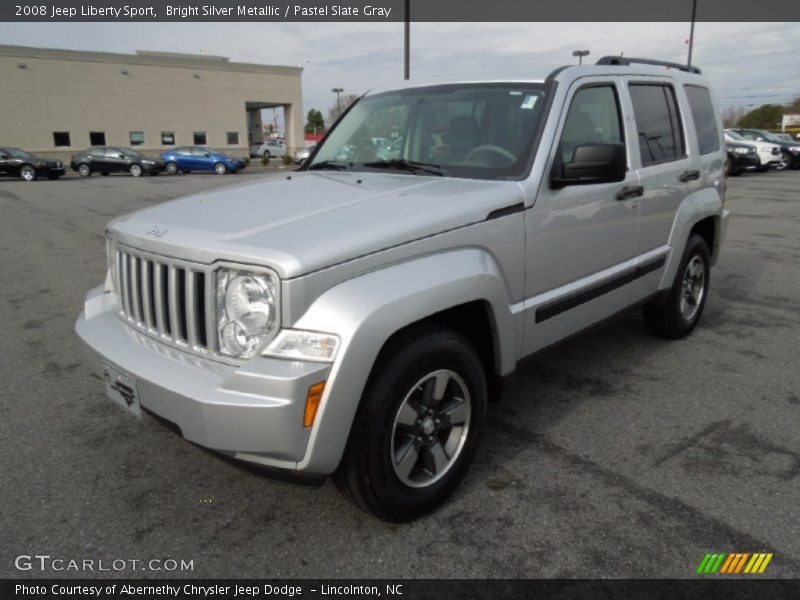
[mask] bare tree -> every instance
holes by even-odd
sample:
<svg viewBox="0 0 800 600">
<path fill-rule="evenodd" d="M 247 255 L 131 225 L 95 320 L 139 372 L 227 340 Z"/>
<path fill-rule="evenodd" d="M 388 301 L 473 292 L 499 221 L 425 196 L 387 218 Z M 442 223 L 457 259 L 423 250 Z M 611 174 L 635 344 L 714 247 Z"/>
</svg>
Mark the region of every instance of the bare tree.
<svg viewBox="0 0 800 600">
<path fill-rule="evenodd" d="M 338 119 L 340 115 L 348 109 L 358 98 L 358 96 L 354 94 L 341 95 L 338 101 L 335 101 L 328 112 L 327 122 L 330 126 Z"/>
</svg>

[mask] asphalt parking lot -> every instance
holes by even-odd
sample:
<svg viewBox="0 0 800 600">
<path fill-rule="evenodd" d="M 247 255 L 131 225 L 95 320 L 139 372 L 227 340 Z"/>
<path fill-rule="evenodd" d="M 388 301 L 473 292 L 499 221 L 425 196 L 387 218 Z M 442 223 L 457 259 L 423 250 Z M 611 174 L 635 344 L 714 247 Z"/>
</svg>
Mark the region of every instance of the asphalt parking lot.
<svg viewBox="0 0 800 600">
<path fill-rule="evenodd" d="M 691 577 L 706 552 L 774 552 L 767 573 L 775 577 L 800 576 L 797 512 L 800 495 L 800 277 L 800 171 L 746 175 L 730 179 L 727 206 L 733 213 L 721 260 L 712 274 L 712 291 L 699 329 L 685 341 L 665 342 L 647 336 L 639 314 L 631 314 L 525 363 L 506 387 L 502 402 L 490 406 L 489 425 L 476 462 L 452 500 L 436 513 L 408 525 L 385 525 L 345 502 L 330 482 L 314 489 L 277 481 L 238 467 L 179 438 L 153 419 L 135 420 L 105 398 L 102 384 L 81 363 L 73 327 L 85 293 L 105 277 L 103 227 L 111 217 L 192 192 L 271 175 L 247 170 L 237 176 L 69 177 L 57 182 L 0 180 L 0 379 L 0 577 L 66 576 L 325 577 Z M 13 558 L 23 554 L 46 554 L 63 559 L 192 559 L 193 572 L 17 572 Z"/>
</svg>

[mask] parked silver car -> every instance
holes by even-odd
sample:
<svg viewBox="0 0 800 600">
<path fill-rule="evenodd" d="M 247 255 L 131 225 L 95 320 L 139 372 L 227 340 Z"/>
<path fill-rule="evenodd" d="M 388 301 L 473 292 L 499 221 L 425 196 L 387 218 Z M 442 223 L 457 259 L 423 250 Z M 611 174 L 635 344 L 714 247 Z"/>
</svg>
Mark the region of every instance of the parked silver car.
<svg viewBox="0 0 800 600">
<path fill-rule="evenodd" d="M 595 65 L 563 67 L 541 80 L 405 84 L 371 91 L 353 106 L 306 165 L 289 177 L 205 192 L 138 211 L 110 222 L 107 229 L 108 273 L 105 284 L 89 292 L 76 328 L 88 351 L 89 365 L 104 378 L 107 396 L 137 415 L 147 410 L 175 424 L 185 439 L 239 459 L 302 475 L 331 476 L 359 506 L 386 520 L 408 521 L 434 508 L 455 489 L 476 453 L 490 399 L 520 360 L 620 312 L 642 305 L 649 330 L 670 340 L 687 336 L 697 325 L 708 297 L 710 271 L 719 254 L 726 225 L 723 128 L 707 81 L 698 70 L 654 61 L 608 58 Z M 402 138 L 395 156 L 382 158 L 373 139 L 389 129 Z"/>
</svg>

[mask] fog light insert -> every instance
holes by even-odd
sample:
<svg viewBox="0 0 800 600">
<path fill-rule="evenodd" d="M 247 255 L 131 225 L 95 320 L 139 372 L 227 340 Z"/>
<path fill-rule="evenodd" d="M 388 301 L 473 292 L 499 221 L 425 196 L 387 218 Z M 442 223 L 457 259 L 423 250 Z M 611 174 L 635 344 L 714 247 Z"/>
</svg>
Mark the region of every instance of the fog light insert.
<svg viewBox="0 0 800 600">
<path fill-rule="evenodd" d="M 333 362 L 340 342 L 338 336 L 326 333 L 299 330 L 283 329 L 263 352 L 264 355 L 287 359 L 321 362 Z"/>
<path fill-rule="evenodd" d="M 304 428 L 309 428 L 313 425 L 325 387 L 326 383 L 325 381 L 310 386 L 307 393 L 304 415 L 304 420 L 303 424 Z"/>
</svg>

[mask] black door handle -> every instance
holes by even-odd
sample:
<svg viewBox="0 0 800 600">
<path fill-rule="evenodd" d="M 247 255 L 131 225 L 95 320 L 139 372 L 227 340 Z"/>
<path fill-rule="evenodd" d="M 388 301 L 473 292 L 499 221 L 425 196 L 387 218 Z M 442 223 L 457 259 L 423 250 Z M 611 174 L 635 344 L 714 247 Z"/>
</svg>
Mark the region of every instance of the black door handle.
<svg viewBox="0 0 800 600">
<path fill-rule="evenodd" d="M 625 186 L 618 191 L 616 195 L 616 200 L 622 201 L 631 198 L 643 196 L 644 192 L 644 188 L 641 186 Z"/>
<path fill-rule="evenodd" d="M 697 170 L 687 170 L 679 176 L 678 180 L 683 183 L 699 179 L 701 173 Z"/>
</svg>

